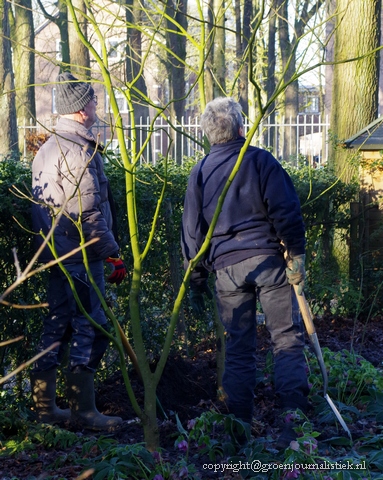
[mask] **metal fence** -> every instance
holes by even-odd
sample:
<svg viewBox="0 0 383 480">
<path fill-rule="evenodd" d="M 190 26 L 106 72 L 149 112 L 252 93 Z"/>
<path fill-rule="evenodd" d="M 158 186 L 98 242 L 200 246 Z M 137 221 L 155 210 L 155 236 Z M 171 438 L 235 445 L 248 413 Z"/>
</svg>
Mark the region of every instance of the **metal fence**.
<svg viewBox="0 0 383 480">
<path fill-rule="evenodd" d="M 328 158 L 328 138 L 329 124 L 328 117 L 323 119 L 320 115 L 300 115 L 295 119 L 286 119 L 277 115 L 273 123 L 268 117 L 260 124 L 252 141 L 253 145 L 268 149 L 280 160 L 286 160 L 296 162 L 300 159 L 304 159 L 308 162 L 319 166 L 325 164 Z M 134 134 L 138 145 L 143 145 L 146 138 L 151 137 L 141 157 L 140 162 L 155 162 L 162 156 L 171 155 L 178 163 L 182 163 L 185 158 L 203 154 L 203 134 L 199 124 L 199 118 L 183 118 L 178 122 L 169 123 L 166 119 L 161 117 L 151 124 L 149 120 L 141 118 L 137 124 L 134 133 L 128 124 L 125 128 L 125 136 L 128 149 L 131 149 L 133 134 Z M 54 128 L 56 119 L 52 118 L 36 126 L 26 122 L 18 127 L 20 138 L 24 139 L 23 146 L 24 156 L 28 156 L 28 136 L 35 134 L 48 133 Z M 119 147 L 117 139 L 111 134 L 112 130 L 107 122 L 99 121 L 92 128 L 94 134 L 99 134 L 101 142 L 108 146 L 109 150 L 118 153 Z M 250 129 L 251 125 L 246 122 L 245 127 L 246 132 Z"/>
</svg>

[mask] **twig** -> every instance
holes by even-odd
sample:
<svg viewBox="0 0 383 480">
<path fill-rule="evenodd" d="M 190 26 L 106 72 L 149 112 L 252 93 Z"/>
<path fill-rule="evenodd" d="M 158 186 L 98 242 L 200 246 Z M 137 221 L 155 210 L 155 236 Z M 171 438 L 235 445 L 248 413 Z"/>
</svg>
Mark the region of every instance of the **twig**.
<svg viewBox="0 0 383 480">
<path fill-rule="evenodd" d="M 19 366 L 13 371 L 4 377 L 0 379 L 0 385 L 6 382 L 7 381 L 15 375 L 20 372 L 28 366 L 35 362 L 38 359 L 44 355 L 48 352 L 59 346 L 61 342 L 54 342 L 51 346 L 46 349 L 35 356 L 31 359 L 23 363 Z"/>
<path fill-rule="evenodd" d="M 13 339 L 2 342 L 0 342 L 0 347 L 2 347 L 21 340 L 25 337 L 24 336 L 20 336 L 18 337 L 17 337 Z"/>
</svg>

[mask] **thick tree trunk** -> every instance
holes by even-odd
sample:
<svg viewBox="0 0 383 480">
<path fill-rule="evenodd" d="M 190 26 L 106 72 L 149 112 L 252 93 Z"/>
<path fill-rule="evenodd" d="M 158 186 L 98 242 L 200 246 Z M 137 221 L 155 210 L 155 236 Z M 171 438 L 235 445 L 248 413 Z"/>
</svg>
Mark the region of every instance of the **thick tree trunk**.
<svg viewBox="0 0 383 480">
<path fill-rule="evenodd" d="M 126 0 L 127 41 L 126 52 L 126 80 L 128 87 L 132 86 L 131 92 L 131 96 L 134 107 L 134 114 L 135 122 L 139 124 L 141 117 L 145 125 L 149 115 L 149 107 L 146 99 L 147 95 L 147 87 L 144 77 L 140 72 L 142 60 L 142 36 L 139 28 L 132 28 L 132 26 L 141 26 L 142 22 L 141 15 L 141 5 L 139 0 Z M 137 140 L 141 139 L 137 146 L 140 148 L 147 138 L 147 131 L 143 129 L 140 133 L 136 130 L 128 134 L 135 136 Z M 152 155 L 149 150 L 149 158 Z M 145 159 L 151 162 L 151 158 Z"/>
<path fill-rule="evenodd" d="M 71 67 L 71 72 L 81 78 L 90 78 L 90 71 L 89 73 L 90 62 L 89 51 L 79 38 L 75 29 L 72 19 L 68 23 L 68 36 Z M 86 11 L 86 6 L 84 0 L 72 0 L 74 8 L 78 11 L 77 18 L 83 34 L 87 37 L 87 21 L 85 17 Z M 80 12 L 84 12 L 83 16 Z"/>
<path fill-rule="evenodd" d="M 178 125 L 184 115 L 186 102 L 184 98 L 185 94 L 185 75 L 186 53 L 186 36 L 176 32 L 174 24 L 168 18 L 167 22 L 166 43 L 169 52 L 167 53 L 166 68 L 168 73 L 170 98 L 171 103 L 169 107 L 170 112 L 170 116 L 172 123 Z M 170 18 L 174 18 L 179 26 L 186 30 L 188 25 L 187 16 L 187 0 L 176 2 L 172 0 L 167 0 L 166 7 L 166 11 Z M 183 135 L 172 130 L 171 136 L 175 146 L 172 150 L 172 154 L 178 163 L 182 164 L 182 151 Z"/>
<path fill-rule="evenodd" d="M 240 69 L 240 73 L 238 81 L 238 100 L 242 107 L 243 112 L 245 116 L 248 116 L 249 110 L 249 74 L 248 67 L 249 63 L 248 58 L 244 59 L 245 52 L 251 35 L 250 25 L 252 20 L 252 0 L 244 0 L 242 19 L 241 21 L 241 4 L 240 0 L 236 0 L 235 3 L 236 31 L 236 58 L 237 68 Z"/>
<path fill-rule="evenodd" d="M 11 18 L 11 34 L 13 49 L 13 67 L 15 78 L 15 85 L 17 93 L 16 98 L 16 103 L 17 121 L 18 125 L 35 124 L 36 120 L 35 89 L 31 85 L 35 83 L 34 26 L 31 0 L 18 0 L 14 5 L 14 14 Z M 24 145 L 24 135 L 19 135 L 19 148 L 22 152 Z"/>
<path fill-rule="evenodd" d="M 226 71 L 225 38 L 225 2 L 222 0 L 214 0 L 214 8 L 216 28 L 215 37 L 214 60 L 214 76 L 215 78 L 213 94 L 214 98 L 221 96 L 225 96 L 226 88 Z"/>
<path fill-rule="evenodd" d="M 210 101 L 214 98 L 221 96 L 225 96 L 226 90 L 226 67 L 225 44 L 225 2 L 220 0 L 209 0 L 208 21 L 209 22 L 208 33 L 209 38 L 207 47 L 210 48 L 206 63 L 207 67 L 205 84 L 206 86 L 206 100 Z"/>
<path fill-rule="evenodd" d="M 1 54 L 0 63 L 0 115 L 1 119 L 0 126 L 0 155 L 5 155 L 11 153 L 18 153 L 18 137 L 16 115 L 16 109 L 14 85 L 14 79 L 12 65 L 12 54 L 10 38 L 9 12 L 10 4 L 7 0 L 0 0 L 0 17 L 1 21 L 0 28 L 0 50 Z"/>
<path fill-rule="evenodd" d="M 378 85 L 379 77 L 379 53 L 375 53 L 351 62 L 335 64 L 334 69 L 331 118 L 331 127 L 335 136 L 340 142 L 348 138 L 370 123 L 377 116 Z M 360 57 L 379 46 L 379 25 L 381 4 L 380 0 L 338 0 L 337 9 L 338 14 L 336 26 L 334 52 L 334 62 L 342 62 L 354 57 Z M 349 154 L 338 148 L 332 152 L 330 159 L 338 175 L 346 182 L 351 181 L 357 173 L 357 167 L 350 162 Z"/>
</svg>

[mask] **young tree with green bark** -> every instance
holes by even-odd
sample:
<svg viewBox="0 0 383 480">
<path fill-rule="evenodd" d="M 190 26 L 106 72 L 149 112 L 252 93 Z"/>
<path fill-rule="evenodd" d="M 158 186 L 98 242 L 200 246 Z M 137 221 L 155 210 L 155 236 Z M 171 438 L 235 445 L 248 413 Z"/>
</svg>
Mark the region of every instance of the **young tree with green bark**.
<svg viewBox="0 0 383 480">
<path fill-rule="evenodd" d="M 205 240 L 199 253 L 190 263 L 175 298 L 169 318 L 168 328 L 159 359 L 154 369 L 148 359 L 143 332 L 144 321 L 141 315 L 140 306 L 148 256 L 155 243 L 156 229 L 160 211 L 166 197 L 167 177 L 165 160 L 165 172 L 162 178 L 163 185 L 159 194 L 150 230 L 147 237 L 143 236 L 138 214 L 136 193 L 138 181 L 137 168 L 145 148 L 155 131 L 154 124 L 156 118 L 165 115 L 170 103 L 156 104 L 145 91 L 140 91 L 138 80 L 144 73 L 153 51 L 167 48 L 163 41 L 170 24 L 162 21 L 166 16 L 166 9 L 164 5 L 154 0 L 140 6 L 141 20 L 137 25 L 131 19 L 127 24 L 130 29 L 138 29 L 142 37 L 142 50 L 141 63 L 135 75 L 122 82 L 111 73 L 106 40 L 97 21 L 97 11 L 93 9 L 91 3 L 87 1 L 87 20 L 101 46 L 100 52 L 89 41 L 81 27 L 83 12 L 75 8 L 72 2 L 68 0 L 67 6 L 77 34 L 82 43 L 86 46 L 97 66 L 92 70 L 93 74 L 99 73 L 98 82 L 102 83 L 109 98 L 113 119 L 112 125 L 119 143 L 121 159 L 115 168 L 120 168 L 124 171 L 127 220 L 126 226 L 129 237 L 129 248 L 133 257 L 128 296 L 129 300 L 129 316 L 135 352 L 136 363 L 143 381 L 145 395 L 143 407 L 139 405 L 132 389 L 126 366 L 124 347 L 129 350 L 129 344 L 117 320 L 106 304 L 104 306 L 114 326 L 114 333 L 108 336 L 118 350 L 122 372 L 128 395 L 137 415 L 142 420 L 147 448 L 152 449 L 158 448 L 159 443 L 156 402 L 156 390 L 167 360 L 190 277 L 191 272 L 202 258 L 207 250 L 227 192 L 241 164 L 245 150 L 250 145 L 262 120 L 272 104 L 283 94 L 287 87 L 308 70 L 303 68 L 294 71 L 289 78 L 286 70 L 275 85 L 274 91 L 265 99 L 263 92 L 263 81 L 255 73 L 253 52 L 266 14 L 266 2 L 261 2 L 255 16 L 252 20 L 253 27 L 242 61 L 248 63 L 249 81 L 255 93 L 256 113 L 251 119 L 251 127 L 236 164 L 219 199 L 216 211 Z M 185 62 L 184 67 L 196 76 L 192 88 L 197 88 L 202 111 L 206 104 L 204 72 L 209 51 L 208 38 L 215 32 L 206 28 L 206 22 L 201 2 L 197 1 L 197 14 L 194 21 L 198 28 L 193 31 L 184 30 L 176 19 L 172 19 L 173 27 L 180 35 L 184 35 L 197 61 L 192 66 Z M 137 101 L 153 109 L 153 118 L 145 142 L 141 145 L 137 140 L 136 111 Z M 117 101 L 116 92 L 122 93 L 125 97 L 129 113 L 129 145 L 126 136 L 126 130 Z M 292 51 L 286 63 L 294 60 Z M 169 48 L 166 54 L 175 55 Z M 316 33 L 314 28 L 306 34 Z M 223 88 L 222 95 L 227 92 Z"/>
</svg>

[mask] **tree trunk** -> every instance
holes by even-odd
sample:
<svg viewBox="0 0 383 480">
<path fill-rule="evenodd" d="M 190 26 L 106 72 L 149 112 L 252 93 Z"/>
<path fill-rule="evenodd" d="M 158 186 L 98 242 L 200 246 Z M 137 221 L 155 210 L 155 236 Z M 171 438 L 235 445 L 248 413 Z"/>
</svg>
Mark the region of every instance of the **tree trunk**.
<svg viewBox="0 0 383 480">
<path fill-rule="evenodd" d="M 206 102 L 210 102 L 214 97 L 214 54 L 215 48 L 214 44 L 215 30 L 214 23 L 215 25 L 214 16 L 214 0 L 208 0 L 208 16 L 207 14 L 208 22 L 207 30 L 206 49 L 207 53 L 206 57 L 205 80 L 205 90 Z"/>
<path fill-rule="evenodd" d="M 67 6 L 64 0 L 58 0 L 57 4 L 58 14 L 57 16 L 53 16 L 48 13 L 44 5 L 41 0 L 37 0 L 40 9 L 46 19 L 56 24 L 59 29 L 60 34 L 61 56 L 61 63 L 60 71 L 69 69 L 70 61 L 69 41 L 68 36 L 68 13 Z"/>
<path fill-rule="evenodd" d="M 0 50 L 1 54 L 0 65 L 0 115 L 1 119 L 0 126 L 0 155 L 5 155 L 12 152 L 18 155 L 18 137 L 16 117 L 16 106 L 15 99 L 14 80 L 12 64 L 12 53 L 10 38 L 9 12 L 10 4 L 7 0 L 1 0 L 0 5 L 0 15 L 1 20 L 0 31 Z"/>
<path fill-rule="evenodd" d="M 126 0 L 127 43 L 126 50 L 126 79 L 127 87 L 130 88 L 131 96 L 134 107 L 134 118 L 136 123 L 139 123 L 142 118 L 145 125 L 149 116 L 149 109 L 146 98 L 147 96 L 147 88 L 145 80 L 143 76 L 140 72 L 142 60 L 141 32 L 139 28 L 131 28 L 142 24 L 141 15 L 141 8 L 139 0 Z M 129 133 L 137 139 L 137 147 L 140 148 L 147 138 L 147 132 L 144 128 L 140 133 L 137 128 Z M 149 150 L 149 158 L 152 153 Z M 150 162 L 151 158 L 145 159 Z"/>
<path fill-rule="evenodd" d="M 238 94 L 239 98 L 238 100 L 242 107 L 243 112 L 246 117 L 249 113 L 249 82 L 248 78 L 249 76 L 248 67 L 249 63 L 248 59 L 244 59 L 244 55 L 251 35 L 250 25 L 252 20 L 252 0 L 244 0 L 243 8 L 242 23 L 241 20 L 241 8 L 240 1 L 236 0 L 235 3 L 236 31 L 236 58 L 237 68 L 240 69 L 240 73 L 238 81 Z"/>
<path fill-rule="evenodd" d="M 335 64 L 334 69 L 331 118 L 331 127 L 336 139 L 341 142 L 356 133 L 371 122 L 377 115 L 378 86 L 379 74 L 379 53 L 375 53 L 351 62 Z M 337 9 L 338 13 L 336 26 L 334 52 L 334 62 L 341 62 L 354 57 L 359 57 L 379 46 L 379 25 L 381 4 L 380 0 L 338 0 Z M 340 148 L 336 148 L 330 156 L 330 161 L 338 175 L 347 183 L 357 176 L 357 167 L 355 162 L 350 162 L 349 152 L 345 152 Z"/>
<path fill-rule="evenodd" d="M 289 82 L 296 70 L 296 59 L 293 47 L 296 40 L 295 34 L 290 42 L 289 37 L 289 15 L 288 10 L 289 4 L 287 0 L 278 0 L 278 11 L 279 15 L 278 22 L 280 50 L 282 62 L 282 69 L 284 73 L 284 81 L 286 84 Z M 287 86 L 284 96 L 284 105 L 285 127 L 283 149 L 282 158 L 286 161 L 291 160 L 291 157 L 297 154 L 297 149 L 296 132 L 295 128 L 289 125 L 296 122 L 298 111 L 298 95 L 299 91 L 298 82 L 297 80 Z"/>
<path fill-rule="evenodd" d="M 83 78 L 90 78 L 90 74 L 89 70 L 90 66 L 89 50 L 87 48 L 79 38 L 74 27 L 73 21 L 68 21 L 68 37 L 71 68 L 71 72 L 76 76 Z M 72 0 L 74 8 L 78 11 L 77 16 L 79 24 L 84 35 L 87 37 L 87 21 L 85 17 L 86 11 L 86 6 L 84 0 Z M 83 14 L 79 13 L 83 11 Z"/>
<path fill-rule="evenodd" d="M 217 97 L 225 96 L 226 90 L 226 68 L 225 45 L 225 2 L 220 0 L 209 0 L 208 15 L 208 40 L 207 47 L 209 51 L 206 62 L 206 79 L 205 83 L 206 87 L 206 100 L 208 102 Z"/>
<path fill-rule="evenodd" d="M 266 94 L 267 102 L 270 102 L 271 98 L 275 91 L 276 84 L 275 77 L 275 69 L 276 51 L 275 47 L 276 37 L 276 19 L 277 17 L 274 9 L 271 9 L 268 25 L 269 29 L 268 34 L 267 69 L 266 88 Z M 279 155 L 275 150 L 276 145 L 275 136 L 275 127 L 270 127 L 268 132 L 269 140 L 266 144 L 270 146 L 274 155 Z M 267 109 L 266 116 L 270 124 L 275 124 L 275 102 L 272 102 Z"/>
<path fill-rule="evenodd" d="M 221 96 L 225 96 L 226 90 L 226 71 L 225 40 L 225 4 L 224 0 L 214 0 L 214 9 L 216 30 L 215 35 L 214 62 L 214 74 L 215 80 L 213 86 L 213 94 L 214 98 Z"/>
<path fill-rule="evenodd" d="M 317 0 L 310 8 L 308 0 L 303 1 L 301 5 L 299 5 L 300 9 L 295 11 L 295 19 L 293 32 L 289 32 L 290 15 L 289 0 L 277 0 L 277 5 L 279 18 L 278 23 L 280 48 L 282 63 L 282 67 L 284 74 L 284 82 L 289 85 L 286 87 L 284 100 L 285 106 L 285 134 L 283 150 L 283 160 L 289 160 L 292 156 L 296 158 L 298 153 L 297 148 L 297 127 L 290 127 L 291 123 L 296 123 L 297 118 L 299 111 L 299 87 L 298 80 L 291 81 L 296 71 L 296 54 L 297 50 L 296 45 L 300 40 L 311 19 L 317 12 L 324 2 L 324 0 Z"/>
<path fill-rule="evenodd" d="M 186 36 L 182 34 L 177 33 L 175 25 L 167 18 L 166 43 L 168 49 L 166 63 L 169 81 L 169 91 L 171 103 L 169 107 L 171 120 L 174 125 L 177 118 L 177 126 L 184 115 L 186 102 L 184 98 L 185 94 L 185 75 L 186 53 Z M 178 25 L 186 31 L 188 26 L 187 15 L 187 0 L 176 2 L 172 0 L 167 0 L 166 7 L 166 11 L 169 17 L 175 19 Z M 183 135 L 172 130 L 171 135 L 172 139 L 176 147 L 172 149 L 172 153 L 178 164 L 182 164 L 182 144 L 184 139 Z"/>
<path fill-rule="evenodd" d="M 31 85 L 35 83 L 34 26 L 31 0 L 19 0 L 13 4 L 14 6 L 14 14 L 11 18 L 11 34 L 13 49 L 13 67 L 15 78 L 15 85 L 17 93 L 16 98 L 16 103 L 17 121 L 18 125 L 35 124 L 36 120 L 35 89 Z M 24 135 L 19 135 L 19 141 L 20 143 L 19 148 L 23 152 L 24 144 Z"/>
</svg>

